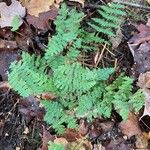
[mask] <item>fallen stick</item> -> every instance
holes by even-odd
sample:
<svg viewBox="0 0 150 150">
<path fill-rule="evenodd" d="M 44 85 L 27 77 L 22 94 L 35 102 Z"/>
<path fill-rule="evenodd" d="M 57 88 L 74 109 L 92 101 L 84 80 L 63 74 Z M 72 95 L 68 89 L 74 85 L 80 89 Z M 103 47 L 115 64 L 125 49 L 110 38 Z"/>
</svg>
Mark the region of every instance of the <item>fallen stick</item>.
<svg viewBox="0 0 150 150">
<path fill-rule="evenodd" d="M 131 3 L 120 1 L 122 0 L 114 0 L 113 2 L 121 4 L 128 6 L 137 8 L 142 9 L 144 9 L 150 11 L 150 7 L 145 6 L 138 4 Z"/>
</svg>

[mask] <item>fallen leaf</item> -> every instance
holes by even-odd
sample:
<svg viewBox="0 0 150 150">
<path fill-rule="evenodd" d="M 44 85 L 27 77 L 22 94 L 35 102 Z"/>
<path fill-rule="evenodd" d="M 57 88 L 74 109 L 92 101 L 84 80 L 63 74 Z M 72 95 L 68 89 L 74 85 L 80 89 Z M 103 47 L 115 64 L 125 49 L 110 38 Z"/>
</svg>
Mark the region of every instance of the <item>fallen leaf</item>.
<svg viewBox="0 0 150 150">
<path fill-rule="evenodd" d="M 150 4 L 150 0 L 146 0 L 149 4 Z"/>
<path fill-rule="evenodd" d="M 103 122 L 99 124 L 103 132 L 107 132 L 113 129 L 114 125 L 114 122 L 110 121 L 105 121 L 107 122 Z"/>
<path fill-rule="evenodd" d="M 53 20 L 57 17 L 58 11 L 58 9 L 54 7 L 52 9 L 46 12 L 41 13 L 40 12 L 38 17 L 29 15 L 29 13 L 26 18 L 26 19 L 29 24 L 34 26 L 35 28 L 43 30 L 47 30 L 50 29 L 50 25 L 49 20 Z"/>
<path fill-rule="evenodd" d="M 140 128 L 138 123 L 138 119 L 136 115 L 130 112 L 128 116 L 128 119 L 123 121 L 119 124 L 119 128 L 120 128 L 123 134 L 128 136 L 128 138 L 132 137 L 134 135 L 140 135 L 142 132 Z"/>
<path fill-rule="evenodd" d="M 107 144 L 105 148 L 107 149 L 105 150 L 134 150 L 128 146 L 130 145 L 125 144 L 124 139 L 120 137 L 121 138 L 119 138 L 116 140 L 110 140 L 112 141 L 108 144 Z"/>
<path fill-rule="evenodd" d="M 22 18 L 24 17 L 26 13 L 25 11 L 25 7 L 21 7 L 23 6 L 16 0 L 12 0 L 12 2 L 10 6 L 7 6 L 6 3 L 2 2 L 0 4 L 0 17 L 1 15 L 0 20 L 0 24 L 1 28 L 8 27 L 12 27 L 12 22 L 15 16 L 20 16 L 18 17 Z M 22 19 L 20 19 L 19 26 L 23 23 Z"/>
<path fill-rule="evenodd" d="M 143 73 L 150 70 L 150 64 L 149 66 L 150 60 L 150 26 L 142 24 L 136 27 L 139 32 L 139 33 L 135 35 L 129 40 L 128 45 L 132 54 L 134 59 L 133 72 L 134 76 L 137 77 L 138 77 L 140 73 Z"/>
<path fill-rule="evenodd" d="M 16 41 L 12 41 L 4 40 L 0 39 L 0 50 L 14 50 L 18 48 Z"/>
<path fill-rule="evenodd" d="M 85 136 L 88 132 L 88 125 L 87 127 L 84 119 L 81 119 L 79 125 L 79 133 L 83 136 Z"/>
<path fill-rule="evenodd" d="M 20 103 L 19 111 L 25 119 L 27 121 L 25 122 L 30 122 L 32 118 L 33 119 L 35 117 L 39 119 L 39 120 L 43 119 L 44 113 L 44 109 L 39 106 L 39 101 L 34 96 L 30 96 L 28 97 L 24 100 L 20 101 L 19 105 Z"/>
<path fill-rule="evenodd" d="M 56 138 L 54 141 L 55 144 L 60 144 L 65 146 L 69 143 L 68 142 L 65 138 L 60 137 L 62 138 Z"/>
<path fill-rule="evenodd" d="M 46 12 L 50 10 L 50 6 L 52 6 L 54 4 L 55 0 L 31 0 L 27 2 L 26 2 L 24 6 L 28 9 L 27 10 L 28 14 L 38 17 L 39 15 L 39 13 Z"/>
<path fill-rule="evenodd" d="M 3 81 L 7 81 L 8 79 L 8 73 L 11 62 L 12 62 L 17 59 L 17 58 L 19 55 L 17 51 L 10 51 L 9 49 L 9 52 L 7 48 L 6 50 L 0 51 L 0 75 Z"/>
<path fill-rule="evenodd" d="M 43 125 L 43 131 L 42 140 L 42 144 L 41 148 L 37 149 L 40 150 L 48 150 L 48 142 L 50 141 L 54 141 L 55 137 L 48 132 Z"/>
<path fill-rule="evenodd" d="M 144 136 L 142 133 L 141 135 L 137 135 L 136 137 L 136 141 L 135 146 L 136 144 L 136 149 L 149 150 L 148 147 L 148 141 Z"/>
<path fill-rule="evenodd" d="M 89 141 L 84 137 L 78 139 L 74 142 L 71 142 L 66 145 L 66 150 L 92 150 L 93 148 L 93 147 L 90 141 Z"/>
<path fill-rule="evenodd" d="M 85 0 L 68 0 L 70 1 L 77 2 L 81 4 L 83 8 L 84 6 Z"/>
<path fill-rule="evenodd" d="M 142 116 L 141 115 L 140 119 L 145 116 L 147 115 L 150 116 L 150 73 L 148 70 L 148 72 L 141 74 L 140 75 L 138 79 L 138 81 L 137 85 L 143 90 L 145 97 L 145 103 L 144 112 Z"/>
<path fill-rule="evenodd" d="M 71 142 L 76 141 L 77 138 L 81 138 L 81 136 L 78 131 L 77 131 L 73 129 L 66 129 L 66 130 L 63 136 L 68 142 Z"/>
</svg>

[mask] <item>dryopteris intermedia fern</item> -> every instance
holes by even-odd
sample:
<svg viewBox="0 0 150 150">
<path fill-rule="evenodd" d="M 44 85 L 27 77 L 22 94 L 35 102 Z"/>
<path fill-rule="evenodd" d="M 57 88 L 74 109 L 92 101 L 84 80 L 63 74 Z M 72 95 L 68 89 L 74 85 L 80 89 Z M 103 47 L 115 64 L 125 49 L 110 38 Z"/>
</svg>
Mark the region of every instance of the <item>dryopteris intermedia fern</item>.
<svg viewBox="0 0 150 150">
<path fill-rule="evenodd" d="M 12 63 L 10 67 L 11 71 L 11 72 L 8 77 L 9 84 L 10 84 L 12 88 L 16 90 L 21 96 L 26 97 L 33 94 L 35 95 L 38 94 L 42 94 L 43 92 L 50 91 L 54 91 L 53 82 L 51 78 L 47 75 L 46 65 L 46 61 L 43 59 L 39 57 L 35 57 L 35 55 L 30 56 L 28 53 L 23 52 L 22 55 L 22 60 L 21 60 L 18 62 L 16 61 Z"/>
<path fill-rule="evenodd" d="M 94 32 L 90 33 L 86 31 L 81 27 L 80 23 L 84 17 L 84 13 L 78 13 L 75 9 L 69 10 L 66 5 L 62 5 L 57 18 L 54 22 L 56 26 L 56 34 L 50 39 L 44 55 L 43 57 L 39 57 L 25 53 L 22 54 L 22 59 L 18 62 L 16 61 L 11 64 L 8 80 L 12 88 L 18 92 L 21 96 L 26 97 L 32 95 L 41 94 L 44 92 L 51 92 L 57 96 L 56 100 L 50 101 L 43 100 L 42 103 L 46 110 L 44 120 L 49 124 L 60 134 L 64 132 L 65 128 L 77 128 L 77 119 L 81 117 L 86 117 L 90 121 L 99 116 L 110 117 L 113 106 L 120 113 L 123 118 L 127 118 L 128 110 L 134 109 L 137 111 L 141 108 L 143 103 L 135 101 L 136 98 L 140 101 L 143 93 L 138 92 L 133 95 L 132 92 L 132 81 L 129 77 L 121 76 L 118 78 L 109 86 L 106 81 L 108 80 L 110 75 L 114 72 L 114 68 L 89 68 L 84 65 L 84 53 L 90 51 L 94 51 L 99 48 L 99 44 L 105 41 Z M 109 20 L 116 23 L 115 13 L 117 15 L 123 15 L 121 10 L 122 6 L 118 4 L 112 4 L 110 10 L 108 10 L 110 6 L 105 6 L 101 8 L 102 10 L 101 15 L 105 20 L 107 14 Z M 112 30 L 118 26 L 107 26 L 107 20 L 106 25 L 100 30 L 104 29 L 103 33 L 107 35 Z M 114 15 L 113 21 L 110 17 L 110 13 Z"/>
<path fill-rule="evenodd" d="M 120 4 L 113 3 L 109 3 L 109 4 L 104 6 L 104 5 L 100 7 L 101 8 L 97 10 L 98 14 L 102 17 L 96 18 L 92 18 L 92 21 L 94 22 L 90 22 L 89 25 L 96 31 L 100 33 L 102 33 L 109 36 L 115 36 L 116 33 L 115 32 L 119 27 L 120 29 L 120 26 L 122 22 L 123 18 L 121 17 L 126 14 L 124 10 L 123 11 L 124 7 L 124 6 Z"/>
</svg>

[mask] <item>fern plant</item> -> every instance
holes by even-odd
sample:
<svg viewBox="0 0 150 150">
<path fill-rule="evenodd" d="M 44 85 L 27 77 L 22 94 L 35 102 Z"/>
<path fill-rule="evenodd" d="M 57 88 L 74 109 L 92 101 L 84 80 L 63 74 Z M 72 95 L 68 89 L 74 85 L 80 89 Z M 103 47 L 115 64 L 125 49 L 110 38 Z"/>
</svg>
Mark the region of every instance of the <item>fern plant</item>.
<svg viewBox="0 0 150 150">
<path fill-rule="evenodd" d="M 65 150 L 65 146 L 61 144 L 56 144 L 53 142 L 49 142 L 48 145 L 49 143 L 48 150 Z"/>
<path fill-rule="evenodd" d="M 75 9 L 69 10 L 66 5 L 62 5 L 57 18 L 54 22 L 56 26 L 56 33 L 51 38 L 46 49 L 43 57 L 33 55 L 23 52 L 21 61 L 12 63 L 10 67 L 10 71 L 8 79 L 12 88 L 18 92 L 21 96 L 26 97 L 32 95 L 41 94 L 44 92 L 50 92 L 58 96 L 56 99 L 52 101 L 42 100 L 41 102 L 45 108 L 46 112 L 44 119 L 50 125 L 60 134 L 64 133 L 65 128 L 77 128 L 77 122 L 78 118 L 85 117 L 90 121 L 99 116 L 110 117 L 113 107 L 118 111 L 124 119 L 127 118 L 128 110 L 134 109 L 137 111 L 142 107 L 143 103 L 134 100 L 142 98 L 142 93 L 138 92 L 133 95 L 132 92 L 132 79 L 124 76 L 121 76 L 115 80 L 111 85 L 107 84 L 110 75 L 114 72 L 114 68 L 88 68 L 84 63 L 84 53 L 94 51 L 99 48 L 99 44 L 107 41 L 98 36 L 100 35 L 95 32 L 89 33 L 82 28 L 80 23 L 84 17 L 84 13 L 78 13 Z M 102 11 L 100 11 L 103 18 L 106 19 L 108 14 L 108 20 L 115 22 L 117 18 L 114 16 L 113 20 L 109 18 L 111 14 L 124 15 L 123 11 L 121 11 L 122 5 L 112 3 L 111 6 L 102 6 Z M 118 27 L 114 25 L 108 26 L 106 21 L 106 25 L 98 31 L 104 29 L 102 33 L 109 35 L 113 35 L 107 33 Z"/>
<path fill-rule="evenodd" d="M 104 35 L 113 36 L 113 38 L 116 34 L 116 30 L 119 29 L 121 24 L 123 20 L 122 16 L 124 16 L 126 14 L 124 10 L 122 9 L 124 9 L 124 5 L 113 3 L 109 3 L 108 5 L 104 5 L 100 7 L 101 8 L 97 10 L 98 14 L 102 17 L 100 18 L 92 18 L 92 22 L 89 23 L 90 26 L 96 31 L 100 33 L 103 33 Z"/>
</svg>

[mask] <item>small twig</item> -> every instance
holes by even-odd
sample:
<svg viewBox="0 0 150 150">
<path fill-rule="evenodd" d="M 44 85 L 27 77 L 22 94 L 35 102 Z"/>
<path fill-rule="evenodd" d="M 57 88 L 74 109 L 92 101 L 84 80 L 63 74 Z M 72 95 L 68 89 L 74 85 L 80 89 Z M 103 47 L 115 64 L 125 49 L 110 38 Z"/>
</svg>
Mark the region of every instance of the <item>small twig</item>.
<svg viewBox="0 0 150 150">
<path fill-rule="evenodd" d="M 101 59 L 106 48 L 106 43 L 103 47 L 103 48 L 96 62 L 95 67 L 97 67 Z"/>
<path fill-rule="evenodd" d="M 138 8 L 140 9 L 144 9 L 150 11 L 150 7 L 145 6 L 138 4 L 131 3 L 120 1 L 122 0 L 115 0 L 112 2 L 114 2 L 128 6 Z"/>
</svg>

